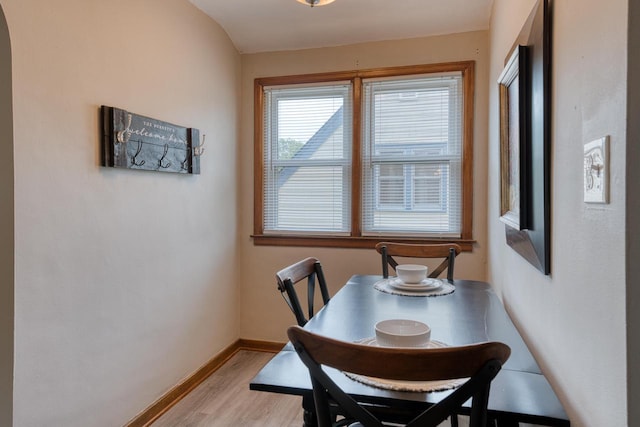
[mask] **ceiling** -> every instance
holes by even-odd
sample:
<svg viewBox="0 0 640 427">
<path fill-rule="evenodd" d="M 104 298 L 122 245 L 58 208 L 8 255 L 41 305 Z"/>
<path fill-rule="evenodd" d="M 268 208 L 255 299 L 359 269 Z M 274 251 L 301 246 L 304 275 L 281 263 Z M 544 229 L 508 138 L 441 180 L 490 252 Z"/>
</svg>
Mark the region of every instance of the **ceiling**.
<svg viewBox="0 0 640 427">
<path fill-rule="evenodd" d="M 493 0 L 337 0 L 333 3 L 322 7 L 309 7 L 292 0 L 189 0 L 222 26 L 241 53 L 249 53 L 335 46 L 372 41 L 401 39 L 487 29 Z"/>
</svg>

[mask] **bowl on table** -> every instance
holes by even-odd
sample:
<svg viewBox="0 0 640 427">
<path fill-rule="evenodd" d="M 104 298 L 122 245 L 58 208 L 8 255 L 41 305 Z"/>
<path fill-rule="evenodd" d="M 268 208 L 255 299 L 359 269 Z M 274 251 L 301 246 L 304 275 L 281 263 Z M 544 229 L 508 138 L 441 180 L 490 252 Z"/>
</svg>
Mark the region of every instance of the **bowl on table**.
<svg viewBox="0 0 640 427">
<path fill-rule="evenodd" d="M 428 269 L 425 265 L 409 264 L 399 264 L 395 269 L 397 275 L 399 279 L 406 283 L 411 284 L 415 284 L 419 283 L 425 279 L 427 275 Z"/>
<path fill-rule="evenodd" d="M 430 341 L 431 329 L 427 324 L 418 321 L 406 319 L 388 319 L 376 323 L 375 327 L 376 341 L 377 345 L 384 347 L 427 347 Z"/>
</svg>

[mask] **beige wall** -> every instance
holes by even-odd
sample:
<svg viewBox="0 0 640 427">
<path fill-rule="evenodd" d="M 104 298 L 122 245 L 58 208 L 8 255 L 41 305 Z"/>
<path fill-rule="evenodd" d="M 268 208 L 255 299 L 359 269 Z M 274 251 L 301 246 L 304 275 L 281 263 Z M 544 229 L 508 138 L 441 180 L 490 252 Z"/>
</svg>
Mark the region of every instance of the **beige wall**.
<svg viewBox="0 0 640 427">
<path fill-rule="evenodd" d="M 236 145 L 238 137 L 240 57 L 222 28 L 185 0 L 123 0 L 107 1 L 67 0 L 2 0 L 12 42 L 13 66 L 15 177 L 15 359 L 14 426 L 121 426 L 140 411 L 239 337 L 235 285 L 232 276 L 236 266 Z M 101 103 L 200 130 L 208 138 L 199 176 L 100 168 L 99 109 Z"/>
<path fill-rule="evenodd" d="M 498 102 L 496 84 L 504 59 L 534 4 L 534 0 L 494 0 L 490 32 L 489 177 L 488 229 L 489 235 L 489 277 L 567 409 L 573 426 L 622 426 L 626 425 L 625 311 L 625 193 L 627 1 L 569 0 L 553 2 L 552 58 L 551 255 L 551 276 L 542 275 L 505 244 L 504 226 L 498 219 L 499 182 L 498 169 Z M 611 174 L 610 205 L 590 205 L 583 203 L 583 143 L 610 134 Z"/>
<path fill-rule="evenodd" d="M 0 5 L 0 426 L 11 426 L 13 397 L 14 303 L 14 202 L 13 151 L 11 83 L 11 50 L 8 30 L 3 11 Z"/>
<path fill-rule="evenodd" d="M 242 55 L 242 129 L 240 143 L 240 163 L 239 178 L 241 186 L 239 238 L 242 252 L 241 284 L 241 337 L 251 339 L 286 341 L 286 327 L 295 322 L 276 288 L 275 274 L 277 270 L 306 256 L 315 256 L 322 262 L 332 295 L 352 274 L 380 274 L 380 259 L 375 250 L 254 246 L 250 236 L 253 230 L 253 80 L 260 77 L 435 63 L 464 60 L 476 60 L 476 84 L 474 146 L 474 238 L 478 241 L 472 253 L 464 253 L 456 260 L 456 276 L 485 280 L 486 258 L 486 211 L 487 113 L 488 93 L 486 85 L 488 68 L 487 32 L 471 32 L 462 34 L 397 41 L 370 43 L 330 48 Z"/>
<path fill-rule="evenodd" d="M 222 29 L 184 0 L 119 0 L 108 2 L 77 0 L 0 0 L 8 22 L 12 45 L 14 141 L 12 146 L 5 86 L 0 86 L 0 159 L 16 158 L 10 166 L 0 166 L 0 233 L 2 318 L 0 322 L 0 402 L 6 404 L 12 334 L 13 268 L 15 253 L 15 345 L 14 426 L 110 426 L 124 423 L 238 337 L 282 341 L 293 319 L 275 288 L 274 271 L 304 256 L 320 257 L 333 293 L 354 273 L 379 273 L 379 258 L 373 250 L 255 247 L 250 237 L 253 227 L 253 79 L 258 77 L 476 59 L 474 206 L 474 252 L 460 255 L 455 276 L 492 281 L 577 426 L 626 426 L 626 338 L 630 349 L 639 347 L 630 327 L 625 337 L 625 282 L 637 277 L 637 267 L 628 262 L 629 277 L 625 277 L 625 214 L 637 219 L 637 203 L 625 207 L 625 154 L 638 152 L 625 149 L 627 29 L 627 1 L 568 0 L 556 2 L 553 31 L 552 276 L 542 276 L 504 243 L 504 227 L 498 220 L 498 112 L 496 83 L 505 56 L 535 0 L 494 0 L 491 31 L 291 52 L 238 55 Z M 200 177 L 100 168 L 98 108 L 102 103 L 198 129 L 208 137 Z M 612 188 L 610 205 L 593 206 L 582 204 L 582 143 L 604 135 L 611 135 Z M 0 73 L 7 74 L 6 38 L 0 34 Z M 15 193 L 15 227 L 10 203 Z M 7 244 L 4 235 L 14 236 L 16 245 Z M 630 257 L 637 245 L 629 237 Z M 593 391 L 598 389 L 598 405 L 593 405 Z"/>
</svg>

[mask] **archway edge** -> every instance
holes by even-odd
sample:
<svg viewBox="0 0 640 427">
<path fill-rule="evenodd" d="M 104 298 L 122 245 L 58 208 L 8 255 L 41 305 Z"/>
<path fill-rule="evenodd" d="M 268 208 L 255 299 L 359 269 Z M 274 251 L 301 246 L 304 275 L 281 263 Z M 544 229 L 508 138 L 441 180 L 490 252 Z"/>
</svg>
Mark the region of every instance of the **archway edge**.
<svg viewBox="0 0 640 427">
<path fill-rule="evenodd" d="M 8 27 L 3 8 L 0 3 L 0 378 L 0 426 L 13 426 L 13 387 L 14 365 L 14 291 L 15 283 L 14 260 L 15 245 L 14 236 L 14 150 L 13 127 L 12 92 L 12 72 L 11 45 Z"/>
</svg>

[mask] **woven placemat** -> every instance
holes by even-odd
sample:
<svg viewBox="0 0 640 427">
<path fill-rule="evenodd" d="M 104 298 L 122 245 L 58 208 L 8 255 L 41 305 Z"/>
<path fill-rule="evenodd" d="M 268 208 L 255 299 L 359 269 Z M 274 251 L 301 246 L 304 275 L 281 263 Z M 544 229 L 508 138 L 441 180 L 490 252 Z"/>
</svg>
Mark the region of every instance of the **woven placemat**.
<svg viewBox="0 0 640 427">
<path fill-rule="evenodd" d="M 397 287 L 399 279 L 395 278 L 381 279 L 374 284 L 374 288 L 379 291 L 386 293 L 397 295 L 420 297 L 429 297 L 445 295 L 449 294 L 455 291 L 455 286 L 446 280 L 436 279 L 427 279 L 430 283 L 439 285 L 438 287 L 426 289 L 411 289 L 411 286 L 405 286 L 401 289 Z"/>
</svg>

